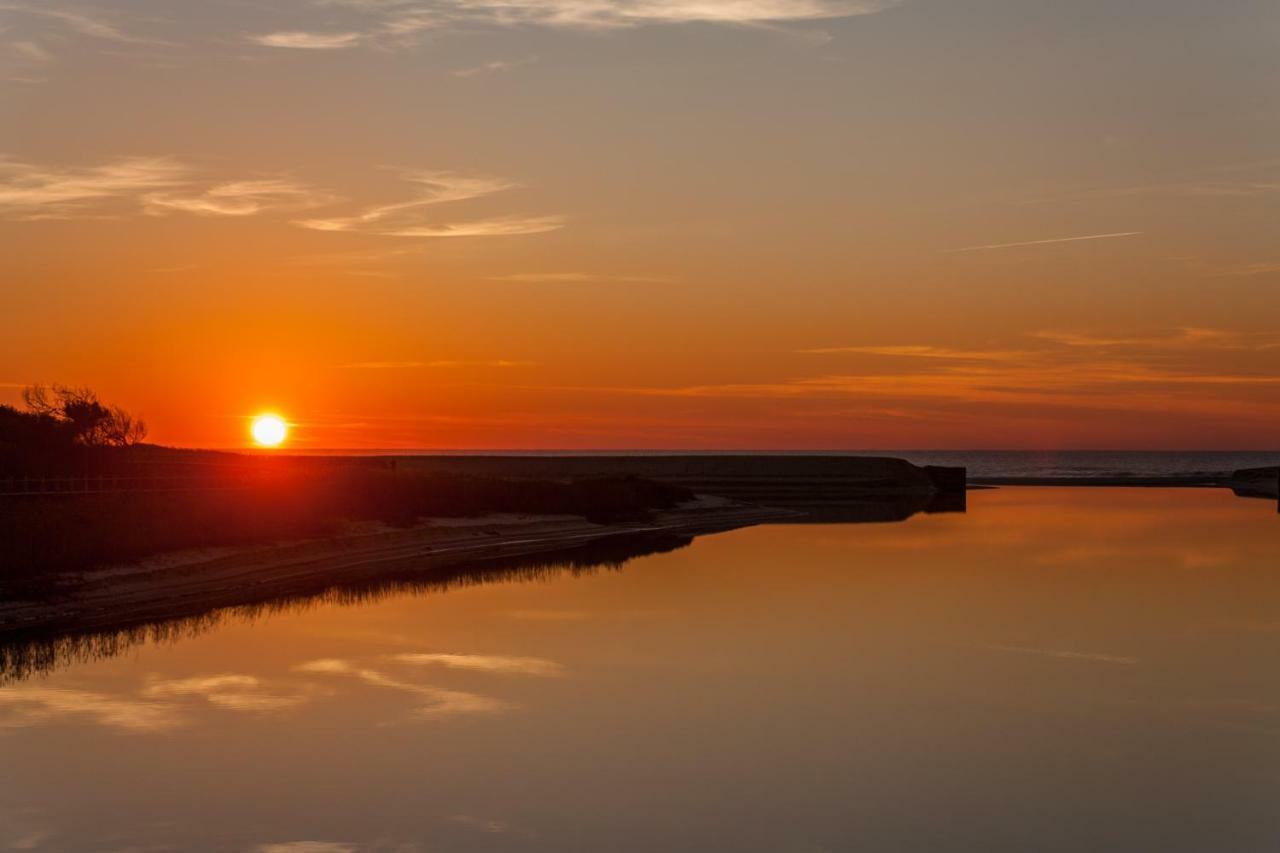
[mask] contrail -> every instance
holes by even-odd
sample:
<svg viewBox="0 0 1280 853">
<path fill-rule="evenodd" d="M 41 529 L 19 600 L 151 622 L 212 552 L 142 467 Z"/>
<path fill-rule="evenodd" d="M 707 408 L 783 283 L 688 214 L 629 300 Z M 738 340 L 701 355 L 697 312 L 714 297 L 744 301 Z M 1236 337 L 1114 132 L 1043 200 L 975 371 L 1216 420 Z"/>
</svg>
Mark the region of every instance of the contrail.
<svg viewBox="0 0 1280 853">
<path fill-rule="evenodd" d="M 1050 244 L 1136 236 L 1143 234 L 1145 232 L 1120 232 L 1113 233 L 1068 237 L 1032 241 L 974 246 L 951 250 L 947 253 L 953 253 L 988 250 Z"/>
</svg>

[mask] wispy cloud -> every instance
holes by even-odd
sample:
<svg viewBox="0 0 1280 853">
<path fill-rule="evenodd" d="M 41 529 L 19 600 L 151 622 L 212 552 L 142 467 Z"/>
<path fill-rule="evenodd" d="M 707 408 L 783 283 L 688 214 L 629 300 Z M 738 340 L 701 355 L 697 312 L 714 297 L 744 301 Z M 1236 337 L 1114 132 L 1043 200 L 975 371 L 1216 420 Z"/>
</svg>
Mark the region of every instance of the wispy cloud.
<svg viewBox="0 0 1280 853">
<path fill-rule="evenodd" d="M 562 229 L 565 223 L 565 217 L 554 215 L 529 217 L 513 216 L 500 217 L 434 225 L 412 225 L 374 232 L 387 236 L 433 238 L 513 236 L 539 234 Z"/>
<path fill-rule="evenodd" d="M 256 853 L 355 853 L 358 849 L 355 845 L 341 842 L 306 840 L 291 841 L 261 844 L 255 848 Z"/>
<path fill-rule="evenodd" d="M 1160 334 L 1136 335 L 1104 335 L 1082 332 L 1045 330 L 1033 333 L 1033 337 L 1070 347 L 1091 349 L 1130 348 L 1177 350 L 1189 349 L 1258 351 L 1280 349 L 1280 333 L 1266 332 L 1250 332 L 1198 327 L 1183 327 Z"/>
<path fill-rule="evenodd" d="M 417 665 L 436 665 L 453 669 L 472 670 L 495 674 L 514 674 L 545 677 L 559 677 L 564 675 L 564 668 L 559 663 L 542 658 L 490 655 L 436 653 L 405 653 L 394 655 L 392 659 L 401 663 Z"/>
<path fill-rule="evenodd" d="M 568 272 L 538 272 L 536 273 L 524 273 L 490 276 L 487 280 L 520 283 L 564 283 L 568 284 L 606 282 L 631 283 L 675 283 L 677 279 L 664 276 L 618 275 L 602 273 Z"/>
<path fill-rule="evenodd" d="M 449 821 L 458 824 L 486 833 L 499 834 L 507 832 L 508 828 L 506 822 L 498 820 L 480 818 L 465 814 L 455 814 L 448 817 Z"/>
<path fill-rule="evenodd" d="M 1140 662 L 1137 658 L 1109 654 L 1044 648 L 992 644 L 983 647 L 991 650 L 1040 656 L 1072 661 L 1093 662 L 1124 665 L 1133 665 Z"/>
<path fill-rule="evenodd" d="M 125 42 L 133 42 L 146 41 L 126 33 L 113 23 L 80 10 L 69 10 L 49 4 L 34 5 L 14 4 L 0 4 L 0 11 L 52 20 L 61 24 L 78 34 L 95 38 Z"/>
<path fill-rule="evenodd" d="M 139 211 L 154 215 L 173 213 L 238 217 L 305 209 L 333 203 L 337 196 L 284 177 L 265 177 L 216 183 L 196 180 L 193 168 L 170 157 L 126 157 L 87 167 L 44 166 L 0 157 L 0 218 L 19 220 L 62 219 Z M 404 175 L 418 189 L 409 200 L 370 206 L 352 215 L 297 220 L 295 224 L 313 230 L 424 238 L 513 236 L 555 231 L 565 224 L 560 215 L 500 215 L 452 221 L 430 216 L 430 209 L 437 205 L 480 199 L 518 186 L 511 182 L 493 177 L 421 171 Z M 125 201 L 137 206 L 124 210 L 110 206 Z"/>
<path fill-rule="evenodd" d="M 19 57 L 34 63 L 46 63 L 53 60 L 53 55 L 39 44 L 33 41 L 15 41 L 8 46 Z"/>
<path fill-rule="evenodd" d="M 1280 416 L 1280 369 L 1260 359 L 1261 353 L 1280 353 L 1280 334 L 1210 329 L 1182 329 L 1160 334 L 1100 336 L 1080 333 L 1039 333 L 1031 335 L 1025 348 L 971 349 L 913 345 L 860 345 L 807 349 L 802 353 L 856 357 L 855 366 L 817 375 L 805 375 L 768 382 L 735 382 L 680 386 L 566 387 L 559 390 L 697 399 L 857 401 L 859 413 L 879 412 L 894 418 L 915 418 L 942 411 L 999 411 L 1002 416 L 1056 410 L 1184 413 L 1258 419 Z"/>
<path fill-rule="evenodd" d="M 360 32 L 339 32 L 333 33 L 298 31 L 287 31 L 247 36 L 250 42 L 263 46 L 281 48 L 309 50 L 332 50 L 355 47 L 365 38 Z"/>
<path fill-rule="evenodd" d="M 98 166 L 79 168 L 47 167 L 5 159 L 0 160 L 0 216 L 13 219 L 65 218 L 83 213 L 86 208 L 115 199 L 135 197 L 146 192 L 183 185 L 189 180 L 190 169 L 183 164 L 166 157 L 125 157 Z"/>
<path fill-rule="evenodd" d="M 1165 182 L 1083 189 L 1027 199 L 1024 203 L 1035 204 L 1068 200 L 1155 197 L 1169 197 L 1193 199 L 1218 199 L 1251 198 L 1280 192 L 1280 160 L 1268 160 L 1219 167 Z"/>
<path fill-rule="evenodd" d="M 1260 276 L 1280 273 L 1280 262 L 1257 262 L 1233 265 L 1219 271 L 1223 275 L 1248 277 L 1251 276 Z"/>
<path fill-rule="evenodd" d="M 1138 236 L 1145 232 L 1120 232 L 1056 238 L 1007 243 L 981 245 L 966 247 L 950 250 L 951 253 L 959 253 L 1045 245 L 1120 238 Z"/>
<path fill-rule="evenodd" d="M 262 46 L 345 48 L 364 44 L 380 47 L 412 46 L 422 32 L 452 26 L 487 26 L 502 27 L 533 26 L 588 30 L 616 29 L 648 25 L 700 23 L 755 25 L 842 18 L 875 14 L 900 4 L 904 0 L 440 0 L 431 4 L 406 0 L 320 0 L 322 5 L 347 11 L 350 26 L 338 33 L 299 30 L 248 36 Z M 480 73 L 511 67 L 499 62 L 462 71 Z"/>
<path fill-rule="evenodd" d="M 850 354 L 875 355 L 888 357 L 934 359 L 950 361 L 1004 361 L 1020 358 L 1026 355 L 1025 350 L 965 350 L 925 345 L 894 345 L 872 346 L 841 346 L 816 348 L 797 350 L 801 354 L 829 355 Z"/>
<path fill-rule="evenodd" d="M 281 177 L 267 177 L 211 184 L 197 182 L 194 168 L 171 157 L 122 157 L 96 166 L 76 167 L 45 166 L 0 158 L 0 217 L 21 220 L 62 219 L 141 211 L 151 214 L 184 213 L 211 216 L 246 216 L 275 211 L 294 211 L 333 202 L 336 196 Z M 121 202 L 129 203 L 129 208 L 119 208 Z"/>
<path fill-rule="evenodd" d="M 535 362 L 515 360 L 494 359 L 492 360 L 444 360 L 422 361 L 370 361 L 349 363 L 341 366 L 346 369 L 374 370 L 393 369 L 481 367 L 500 368 L 533 367 Z"/>
<path fill-rule="evenodd" d="M 298 210 L 330 203 L 334 200 L 334 196 L 285 179 L 274 178 L 231 182 L 217 185 L 195 193 L 149 193 L 141 199 L 148 213 L 156 214 L 182 212 L 200 215 L 225 216 L 245 216 L 279 210 Z"/>
<path fill-rule="evenodd" d="M 514 183 L 499 178 L 443 172 L 418 171 L 405 174 L 403 178 L 418 187 L 414 197 L 405 201 L 373 206 L 351 216 L 299 220 L 296 224 L 312 230 L 367 233 L 385 236 L 412 237 L 466 237 L 503 236 L 542 233 L 562 228 L 564 221 L 562 216 L 506 216 L 485 218 L 461 222 L 441 222 L 437 219 L 429 219 L 427 209 L 435 205 L 481 198 L 516 187 Z"/>
<path fill-rule="evenodd" d="M 523 59 L 511 60 L 496 60 L 465 68 L 457 69 L 451 72 L 453 76 L 465 78 L 486 74 L 505 72 L 521 67 L 529 65 L 537 61 L 537 57 L 528 57 Z"/>
</svg>

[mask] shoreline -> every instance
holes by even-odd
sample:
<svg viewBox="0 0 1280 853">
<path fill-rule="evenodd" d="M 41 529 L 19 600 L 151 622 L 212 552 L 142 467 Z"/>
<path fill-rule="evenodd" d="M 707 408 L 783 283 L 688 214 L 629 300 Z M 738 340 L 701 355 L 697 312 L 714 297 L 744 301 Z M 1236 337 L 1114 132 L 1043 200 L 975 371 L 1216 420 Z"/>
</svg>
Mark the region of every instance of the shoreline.
<svg viewBox="0 0 1280 853">
<path fill-rule="evenodd" d="M 290 596 L 317 594 L 341 584 L 370 580 L 397 570 L 425 576 L 446 567 L 541 554 L 548 555 L 614 539 L 702 535 L 796 517 L 795 511 L 743 504 L 700 495 L 700 499 L 673 510 L 653 512 L 652 521 L 597 524 L 575 516 L 493 516 L 470 519 L 430 519 L 418 526 L 252 548 L 167 553 L 135 564 L 109 566 L 79 573 L 50 600 L 17 600 L 0 603 L 0 638 L 35 635 L 122 629 Z"/>
</svg>

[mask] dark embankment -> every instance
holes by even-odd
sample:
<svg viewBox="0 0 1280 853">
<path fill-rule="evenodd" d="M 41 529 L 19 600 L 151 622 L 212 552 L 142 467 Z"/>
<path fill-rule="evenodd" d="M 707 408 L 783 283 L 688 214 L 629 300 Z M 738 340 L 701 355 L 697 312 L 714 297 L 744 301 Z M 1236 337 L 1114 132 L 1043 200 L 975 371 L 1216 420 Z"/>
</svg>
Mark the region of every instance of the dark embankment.
<svg viewBox="0 0 1280 853">
<path fill-rule="evenodd" d="M 128 482 L 118 491 L 83 494 L 34 494 L 0 498 L 0 595 L 50 591 L 49 583 L 60 574 L 106 563 L 130 562 L 165 551 L 216 546 L 239 546 L 337 535 L 347 522 L 377 522 L 406 527 L 425 517 L 456 518 L 502 513 L 579 516 L 597 524 L 647 520 L 651 511 L 671 508 L 694 497 L 686 488 L 628 477 L 594 478 L 569 482 L 501 479 L 460 475 L 397 471 L 382 467 L 273 464 L 252 467 L 252 477 L 218 478 L 163 482 L 154 489 Z"/>
<path fill-rule="evenodd" d="M 689 502 L 669 511 L 655 511 L 648 520 L 599 524 L 570 516 L 500 516 L 450 521 L 441 519 L 404 529 L 378 529 L 327 539 L 312 539 L 275 545 L 170 554 L 126 566 L 118 565 L 76 573 L 40 598 L 0 598 L 0 637 L 64 631 L 108 630 L 204 613 L 210 610 L 312 593 L 336 585 L 413 573 L 426 577 L 449 568 L 484 560 L 556 553 L 624 535 L 637 542 L 650 537 L 691 536 L 780 519 L 793 513 L 712 499 Z"/>
<path fill-rule="evenodd" d="M 966 486 L 964 468 L 920 467 L 898 458 L 874 457 L 788 455 L 690 455 L 643 456 L 420 456 L 396 458 L 397 466 L 435 473 L 525 479 L 563 479 L 632 476 L 745 502 L 790 507 L 811 506 L 818 507 L 865 500 L 868 496 L 914 494 L 918 495 L 963 492 Z"/>
</svg>

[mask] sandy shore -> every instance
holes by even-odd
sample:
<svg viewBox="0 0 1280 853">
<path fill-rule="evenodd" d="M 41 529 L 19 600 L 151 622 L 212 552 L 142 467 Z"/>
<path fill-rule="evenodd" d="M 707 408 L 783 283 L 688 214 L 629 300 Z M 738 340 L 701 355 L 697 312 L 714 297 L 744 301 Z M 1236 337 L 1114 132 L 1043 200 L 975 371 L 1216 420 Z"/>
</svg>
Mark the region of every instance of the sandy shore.
<svg viewBox="0 0 1280 853">
<path fill-rule="evenodd" d="M 713 497 L 704 497 L 673 510 L 654 513 L 650 522 L 599 525 L 575 516 L 492 516 L 476 519 L 433 519 L 413 528 L 367 530 L 336 538 L 304 541 L 250 549 L 216 549 L 168 554 L 133 565 L 107 567 L 70 577 L 55 600 L 0 602 L 0 635 L 44 632 L 97 630 L 183 617 L 208 610 L 256 602 L 276 597 L 317 591 L 331 585 L 375 577 L 382 573 L 407 570 L 427 572 L 448 565 L 566 550 L 621 536 L 637 537 L 716 532 L 795 516 L 791 511 L 752 506 Z"/>
</svg>

